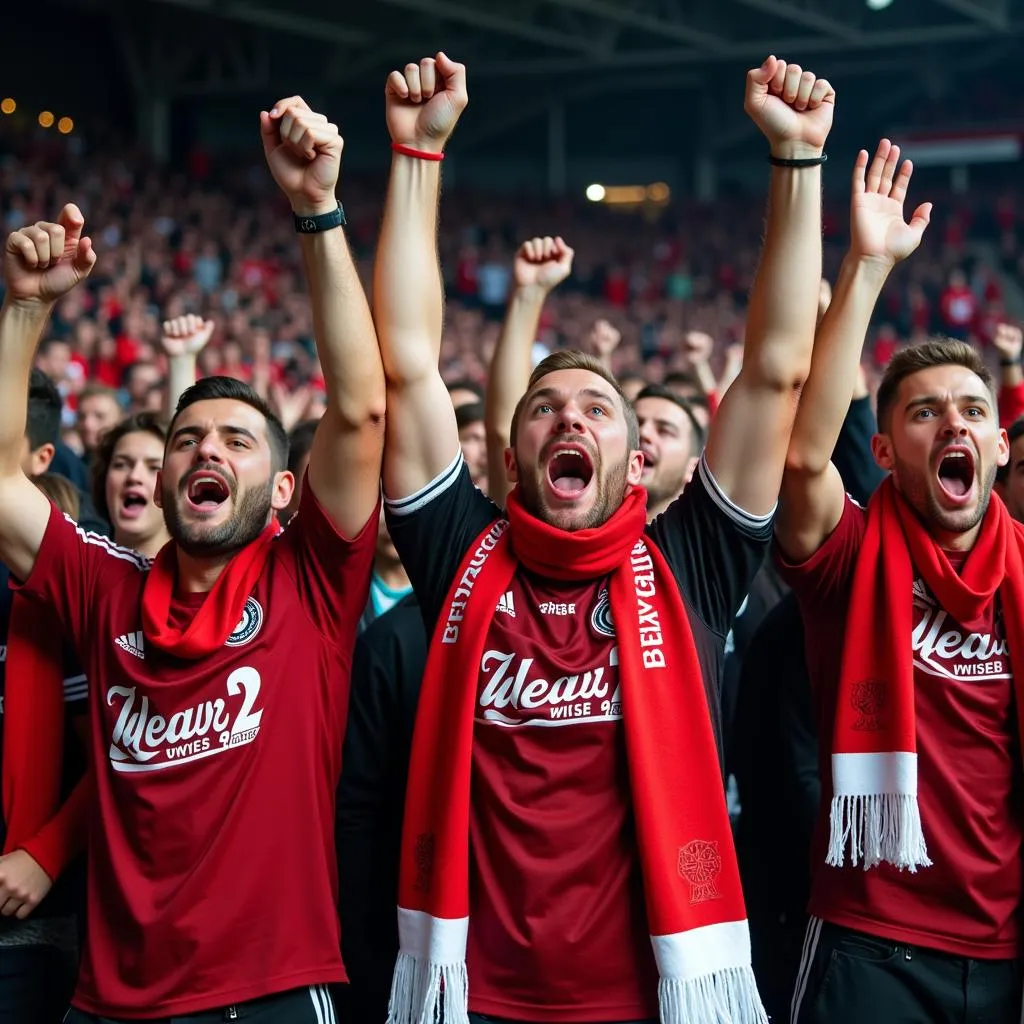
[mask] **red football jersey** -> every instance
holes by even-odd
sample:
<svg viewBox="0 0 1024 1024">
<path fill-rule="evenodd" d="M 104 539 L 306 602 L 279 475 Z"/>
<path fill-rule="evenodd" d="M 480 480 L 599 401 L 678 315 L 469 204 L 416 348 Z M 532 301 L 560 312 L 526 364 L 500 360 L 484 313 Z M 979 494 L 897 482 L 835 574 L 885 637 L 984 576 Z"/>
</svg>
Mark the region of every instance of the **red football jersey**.
<svg viewBox="0 0 1024 1024">
<path fill-rule="evenodd" d="M 826 865 L 831 787 L 832 727 L 852 575 L 865 530 L 864 511 L 849 500 L 838 527 L 814 556 L 802 565 L 783 565 L 784 575 L 798 595 L 806 627 L 808 664 L 820 717 L 822 800 L 812 855 L 813 882 L 809 911 L 816 917 L 888 939 L 973 958 L 1015 958 L 1019 951 L 1018 914 L 1022 891 L 1021 839 L 1022 835 L 1021 764 L 1008 647 L 996 601 L 989 606 L 982 622 L 957 623 L 940 607 L 920 577 L 913 584 L 913 634 L 906 639 L 913 656 L 918 764 L 918 803 L 931 866 L 910 874 L 885 863 L 866 871 L 848 864 L 840 870 Z"/>
<path fill-rule="evenodd" d="M 356 626 L 366 601 L 377 534 L 376 513 L 354 541 L 340 535 L 306 486 L 298 515 L 274 543 L 265 570 L 246 603 L 242 618 L 222 649 L 200 661 L 184 661 L 145 645 L 140 602 L 150 562 L 80 528 L 53 508 L 28 589 L 54 604 L 77 648 L 90 681 L 92 754 L 97 780 L 98 815 L 89 841 L 87 933 L 74 1005 L 87 1013 L 113 1017 L 176 1016 L 241 1002 L 290 988 L 346 980 L 339 952 L 334 813 Z M 186 595 L 172 603 L 172 618 L 181 626 L 193 616 L 204 595 Z"/>
</svg>

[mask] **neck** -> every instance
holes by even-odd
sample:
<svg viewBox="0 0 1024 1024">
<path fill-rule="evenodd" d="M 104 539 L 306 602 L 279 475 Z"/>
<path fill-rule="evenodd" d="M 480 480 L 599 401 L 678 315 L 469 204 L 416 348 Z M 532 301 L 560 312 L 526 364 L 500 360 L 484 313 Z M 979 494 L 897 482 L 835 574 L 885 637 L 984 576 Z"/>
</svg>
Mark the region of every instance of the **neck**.
<svg viewBox="0 0 1024 1024">
<path fill-rule="evenodd" d="M 930 530 L 931 535 L 942 550 L 953 552 L 966 552 L 971 550 L 977 541 L 982 526 L 980 522 L 967 532 L 951 532 L 936 530 Z"/>
<path fill-rule="evenodd" d="M 176 551 L 177 559 L 177 581 L 176 590 L 180 593 L 205 593 L 210 591 L 233 556 L 234 552 L 212 558 L 197 558 L 186 553 L 179 546 Z"/>
<path fill-rule="evenodd" d="M 410 583 L 409 578 L 401 561 L 378 552 L 375 557 L 374 564 L 374 573 L 383 583 L 387 587 L 392 590 L 396 590 L 408 587 Z"/>
<path fill-rule="evenodd" d="M 648 500 L 647 509 L 647 522 L 650 523 L 658 516 L 665 512 L 672 502 L 673 498 L 667 498 L 657 501 Z"/>
</svg>

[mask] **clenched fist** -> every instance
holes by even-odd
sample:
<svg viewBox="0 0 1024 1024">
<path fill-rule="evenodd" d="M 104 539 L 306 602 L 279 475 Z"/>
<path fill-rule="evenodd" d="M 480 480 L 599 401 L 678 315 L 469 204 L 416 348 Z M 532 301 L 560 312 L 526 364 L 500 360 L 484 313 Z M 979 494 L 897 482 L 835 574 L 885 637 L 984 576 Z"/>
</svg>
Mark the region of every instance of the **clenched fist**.
<svg viewBox="0 0 1024 1024">
<path fill-rule="evenodd" d="M 27 918 L 49 892 L 53 882 L 40 865 L 24 850 L 18 849 L 0 858 L 0 915 L 7 917 L 13 916 L 20 920 Z"/>
<path fill-rule="evenodd" d="M 82 236 L 84 218 L 77 205 L 69 204 L 64 207 L 56 223 L 40 222 L 13 232 L 7 239 L 3 260 L 3 271 L 9 300 L 50 304 L 67 293 L 90 274 L 97 258 L 90 239 Z"/>
<path fill-rule="evenodd" d="M 279 101 L 270 111 L 260 113 L 261 136 L 268 165 L 276 182 L 288 198 L 294 212 L 301 216 L 314 216 L 334 211 L 337 207 L 335 191 L 339 176 L 343 142 L 336 124 L 330 123 L 324 115 L 314 112 L 301 97 L 293 96 Z"/>
<path fill-rule="evenodd" d="M 574 250 L 569 247 L 560 236 L 554 238 L 548 236 L 530 239 L 521 245 L 516 255 L 514 263 L 514 280 L 517 288 L 538 288 L 549 291 L 566 279 L 571 272 Z"/>
<path fill-rule="evenodd" d="M 744 107 L 747 113 L 769 141 L 772 155 L 786 159 L 814 158 L 821 155 L 832 124 L 835 99 L 834 90 L 826 80 L 817 78 L 814 73 L 770 55 L 761 66 L 748 72 Z"/>
<path fill-rule="evenodd" d="M 164 351 L 171 358 L 184 355 L 197 355 L 210 340 L 215 326 L 213 321 L 209 320 L 204 321 L 201 317 L 191 314 L 176 317 L 163 323 L 162 330 L 161 344 Z"/>
<path fill-rule="evenodd" d="M 1024 346 L 1024 335 L 1021 328 L 1007 323 L 1001 323 L 997 325 L 993 344 L 1004 360 L 1019 360 Z"/>
<path fill-rule="evenodd" d="M 440 52 L 433 58 L 424 58 L 418 63 L 408 63 L 402 71 L 392 71 L 388 77 L 385 89 L 387 126 L 393 142 L 426 152 L 441 153 L 468 101 L 465 67 Z"/>
</svg>

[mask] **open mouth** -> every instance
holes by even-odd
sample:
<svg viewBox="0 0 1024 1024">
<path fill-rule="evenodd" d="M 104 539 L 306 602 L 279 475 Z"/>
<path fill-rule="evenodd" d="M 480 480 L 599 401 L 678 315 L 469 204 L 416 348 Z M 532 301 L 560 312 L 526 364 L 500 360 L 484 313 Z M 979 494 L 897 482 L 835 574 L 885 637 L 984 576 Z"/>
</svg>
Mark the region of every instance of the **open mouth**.
<svg viewBox="0 0 1024 1024">
<path fill-rule="evenodd" d="M 967 448 L 951 448 L 944 452 L 938 466 L 938 478 L 941 489 L 954 502 L 961 503 L 968 499 L 972 490 L 975 476 L 975 471 L 973 457 Z"/>
<path fill-rule="evenodd" d="M 204 511 L 213 511 L 227 500 L 230 495 L 230 490 L 227 483 L 219 475 L 201 472 L 196 474 L 189 480 L 186 493 L 190 504 L 197 509 Z"/>
<path fill-rule="evenodd" d="M 593 465 L 588 453 L 581 446 L 556 446 L 549 457 L 548 466 L 548 478 L 555 496 L 569 501 L 579 496 L 589 485 L 593 477 Z"/>
<path fill-rule="evenodd" d="M 121 508 L 122 518 L 129 519 L 136 519 L 143 513 L 149 503 L 148 497 L 143 493 L 139 491 L 128 491 L 122 495 L 120 504 Z"/>
<path fill-rule="evenodd" d="M 657 461 L 651 452 L 642 448 L 643 462 L 642 472 L 646 473 L 654 470 L 657 464 Z"/>
</svg>

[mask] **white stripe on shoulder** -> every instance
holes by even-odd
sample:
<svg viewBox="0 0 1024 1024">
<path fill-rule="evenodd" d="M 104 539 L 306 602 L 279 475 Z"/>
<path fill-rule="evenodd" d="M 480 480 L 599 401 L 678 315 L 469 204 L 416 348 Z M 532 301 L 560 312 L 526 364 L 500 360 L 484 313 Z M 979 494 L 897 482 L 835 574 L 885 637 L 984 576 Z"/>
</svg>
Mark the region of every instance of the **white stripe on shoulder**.
<svg viewBox="0 0 1024 1024">
<path fill-rule="evenodd" d="M 777 510 L 777 502 L 770 512 L 764 515 L 755 515 L 744 510 L 732 502 L 719 485 L 706 461 L 706 455 L 702 454 L 698 468 L 698 472 L 708 494 L 719 508 L 731 519 L 739 525 L 754 529 L 762 528 L 771 522 Z"/>
<path fill-rule="evenodd" d="M 65 514 L 65 519 L 74 526 L 82 541 L 102 548 L 111 556 L 132 563 L 141 571 L 149 571 L 152 563 L 150 559 L 129 548 L 120 546 L 102 535 L 83 530 L 71 517 Z"/>
<path fill-rule="evenodd" d="M 464 461 L 461 447 L 452 462 L 433 480 L 409 496 L 398 499 L 390 499 L 385 496 L 385 503 L 393 515 L 400 516 L 407 515 L 417 512 L 437 498 L 453 485 L 459 477 Z"/>
</svg>

